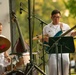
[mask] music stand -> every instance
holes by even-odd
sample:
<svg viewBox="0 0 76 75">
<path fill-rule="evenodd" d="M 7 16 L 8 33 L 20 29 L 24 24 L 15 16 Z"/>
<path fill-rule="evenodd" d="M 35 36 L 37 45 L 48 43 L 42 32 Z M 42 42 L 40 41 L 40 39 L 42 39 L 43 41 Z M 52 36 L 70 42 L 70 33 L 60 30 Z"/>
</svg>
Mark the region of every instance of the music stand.
<svg viewBox="0 0 76 75">
<path fill-rule="evenodd" d="M 66 37 L 49 37 L 49 43 L 48 43 L 50 47 L 48 51 L 49 51 L 49 54 L 54 53 L 56 53 L 55 44 L 56 43 L 58 43 L 58 53 L 61 53 L 61 48 L 60 47 L 62 44 L 62 53 L 74 53 L 75 50 L 73 37 L 68 36 Z"/>
<path fill-rule="evenodd" d="M 73 37 L 68 36 L 66 37 L 49 37 L 49 43 L 48 43 L 50 47 L 48 47 L 48 53 L 51 54 L 55 54 L 56 52 L 57 65 L 57 75 L 58 75 L 58 53 L 61 53 L 61 67 L 62 75 L 63 75 L 63 66 L 62 53 L 74 53 L 75 49 L 74 44 Z"/>
</svg>

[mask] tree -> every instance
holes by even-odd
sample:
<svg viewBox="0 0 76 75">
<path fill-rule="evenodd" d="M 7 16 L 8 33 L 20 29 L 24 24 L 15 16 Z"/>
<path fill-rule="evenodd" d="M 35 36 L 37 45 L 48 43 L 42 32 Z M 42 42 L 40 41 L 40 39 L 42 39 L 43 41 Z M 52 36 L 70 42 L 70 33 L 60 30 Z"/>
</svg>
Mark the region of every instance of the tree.
<svg viewBox="0 0 76 75">
<path fill-rule="evenodd" d="M 76 17 L 76 0 L 66 0 L 68 1 L 64 1 L 64 3 L 67 9 L 69 9 L 70 13 L 71 16 Z"/>
</svg>

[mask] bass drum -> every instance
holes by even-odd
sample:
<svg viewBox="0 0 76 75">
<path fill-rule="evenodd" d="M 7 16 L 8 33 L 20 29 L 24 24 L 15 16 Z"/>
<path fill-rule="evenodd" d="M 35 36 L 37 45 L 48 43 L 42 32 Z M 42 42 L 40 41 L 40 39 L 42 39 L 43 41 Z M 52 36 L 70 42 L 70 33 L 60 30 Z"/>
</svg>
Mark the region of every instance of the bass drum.
<svg viewBox="0 0 76 75">
<path fill-rule="evenodd" d="M 25 75 L 23 74 L 25 73 L 20 70 L 16 71 L 12 71 L 6 74 L 7 75 Z"/>
</svg>

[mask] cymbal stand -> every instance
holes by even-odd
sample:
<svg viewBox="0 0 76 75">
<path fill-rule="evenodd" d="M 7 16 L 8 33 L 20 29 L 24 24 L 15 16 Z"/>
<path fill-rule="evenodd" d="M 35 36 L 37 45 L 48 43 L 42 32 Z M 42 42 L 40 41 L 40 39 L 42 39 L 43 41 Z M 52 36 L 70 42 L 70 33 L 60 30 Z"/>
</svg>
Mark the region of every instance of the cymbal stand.
<svg viewBox="0 0 76 75">
<path fill-rule="evenodd" d="M 38 66 L 33 63 L 33 59 L 32 50 L 32 32 L 31 27 L 32 29 L 31 24 L 31 20 L 30 15 L 31 17 L 30 4 L 30 0 L 28 0 L 28 17 L 29 29 L 29 37 L 30 49 L 30 63 L 27 64 L 25 72 L 25 75 L 33 75 L 32 71 L 33 69 L 34 68 L 38 70 L 38 71 L 44 75 L 46 75 Z"/>
<path fill-rule="evenodd" d="M 37 17 L 36 16 L 31 14 L 25 10 L 21 7 L 20 9 L 24 11 L 25 12 L 29 13 L 30 15 L 29 14 L 30 17 L 27 19 L 31 19 L 29 18 L 32 16 L 33 17 L 40 21 L 41 22 L 40 25 L 41 23 L 42 33 L 42 42 L 43 40 L 43 24 L 47 25 L 47 23 L 46 23 L 41 19 Z M 45 64 L 44 60 L 45 62 L 44 55 L 44 45 L 42 49 L 43 49 L 43 66 L 45 72 Z M 30 33 L 31 31 L 31 27 L 29 26 L 30 27 L 29 29 L 30 31 L 28 32 L 31 34 L 28 36 L 32 37 L 30 35 L 33 35 Z M 30 21 L 30 20 L 29 21 L 29 25 L 31 24 Z M 29 43 L 33 42 L 30 40 L 31 42 Z M 31 54 L 30 56 L 32 57 Z M 28 38 L 30 39 L 32 38 Z M 30 1 L 29 0 L 29 2 L 30 2 Z M 30 5 L 30 4 L 29 3 L 29 5 Z M 32 44 L 30 44 L 30 45 L 31 45 Z M 31 48 L 30 47 L 30 49 L 31 49 Z M 31 52 L 30 51 L 30 53 L 31 53 Z"/>
<path fill-rule="evenodd" d="M 43 20 L 39 18 L 34 15 L 29 15 L 35 18 L 41 22 L 40 25 L 41 23 L 42 33 L 42 42 L 43 40 L 43 24 L 47 25 L 47 23 L 43 21 Z M 43 66 L 45 72 L 45 63 L 44 52 L 44 46 L 42 46 L 43 48 L 42 47 L 43 51 Z M 20 9 L 23 10 L 23 11 L 29 13 L 21 7 Z"/>
</svg>

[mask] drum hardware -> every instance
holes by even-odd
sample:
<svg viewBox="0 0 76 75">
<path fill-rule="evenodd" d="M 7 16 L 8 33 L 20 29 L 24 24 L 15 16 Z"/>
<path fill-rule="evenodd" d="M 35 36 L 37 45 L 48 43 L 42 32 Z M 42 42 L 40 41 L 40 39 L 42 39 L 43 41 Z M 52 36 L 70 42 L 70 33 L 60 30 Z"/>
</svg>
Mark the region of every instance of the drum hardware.
<svg viewBox="0 0 76 75">
<path fill-rule="evenodd" d="M 27 63 L 31 62 L 29 61 L 30 59 L 29 52 L 25 52 L 27 53 L 23 53 L 22 56 L 18 57 L 19 62 L 16 63 L 16 69 L 19 70 L 19 69 L 23 71 L 25 70 Z"/>
<path fill-rule="evenodd" d="M 47 35 L 37 35 L 34 37 L 33 38 L 34 42 L 36 40 L 43 40 L 41 39 L 47 37 Z"/>
<path fill-rule="evenodd" d="M 30 59 L 29 52 L 25 52 L 27 53 L 24 53 L 20 55 L 16 54 L 18 53 L 10 54 L 12 55 L 11 58 L 13 55 L 12 62 L 15 61 L 17 61 L 15 63 L 15 67 L 12 69 L 24 71 L 26 67 L 27 63 L 31 62 L 29 61 Z"/>
<path fill-rule="evenodd" d="M 37 45 L 38 43 L 41 47 L 44 46 L 44 51 L 46 48 L 47 47 L 51 47 L 47 44 L 42 43 L 40 40 L 37 40 Z M 40 58 L 40 59 L 45 62 L 45 65 L 48 61 L 48 59 L 44 61 L 43 59 L 43 55 L 38 57 Z M 40 54 L 42 50 L 43 49 L 36 50 L 38 51 L 38 54 Z M 48 54 L 45 52 L 44 55 L 45 56 Z M 38 65 L 40 65 L 44 64 L 42 63 L 40 64 Z"/>
<path fill-rule="evenodd" d="M 6 73 L 11 71 L 16 70 L 16 63 L 17 61 L 15 56 L 14 55 L 10 56 L 11 58 L 11 63 L 9 64 L 5 67 L 5 71 Z"/>
<path fill-rule="evenodd" d="M 24 66 L 22 58 L 21 58 L 22 56 L 18 60 L 16 55 L 15 56 L 11 56 L 12 59 L 12 61 L 11 61 L 12 63 L 6 67 L 4 68 L 6 69 L 4 73 L 5 75 L 12 75 L 12 74 L 15 74 L 15 75 L 24 75 L 24 72 L 23 72 L 23 66 L 24 66 L 24 68 L 26 67 Z M 21 69 L 21 66 L 22 66 L 22 69 Z M 15 62 L 16 61 L 16 62 Z M 15 62 L 15 63 L 14 62 Z M 23 66 L 22 65 L 23 65 Z M 19 68 L 20 67 L 20 68 Z"/>
<path fill-rule="evenodd" d="M 48 44 L 42 43 L 39 39 L 38 41 L 39 45 L 46 47 L 50 47 Z"/>
<path fill-rule="evenodd" d="M 24 72 L 23 72 L 20 70 L 16 71 L 7 72 L 5 75 L 25 75 Z"/>
<path fill-rule="evenodd" d="M 26 75 L 30 74 L 31 75 L 32 75 L 32 68 L 35 68 L 44 75 L 47 75 L 41 70 L 40 69 L 40 68 L 33 63 L 33 59 L 32 50 L 32 35 L 31 37 L 32 33 L 31 34 L 32 30 L 31 25 L 32 27 L 31 23 L 32 25 L 31 20 L 31 16 L 32 16 L 41 22 L 40 24 L 41 24 L 43 30 L 43 24 L 47 24 L 40 19 L 38 18 L 34 15 L 35 14 L 31 15 L 30 6 L 31 2 L 30 4 L 30 0 L 28 0 L 28 18 L 29 30 L 29 40 L 30 44 L 29 42 L 30 46 L 30 71 L 28 67 L 27 67 L 29 71 L 27 71 Z M 21 9 L 25 12 L 26 12 L 22 7 Z M 42 35 L 42 37 L 43 37 L 43 36 Z M 43 40 L 42 39 L 42 41 L 43 41 Z M 44 52 L 43 51 L 43 53 L 44 53 Z M 44 55 L 43 54 L 43 56 L 44 56 Z M 29 66 L 29 65 L 28 64 L 28 66 Z M 44 66 L 45 66 L 45 65 L 44 64 Z"/>
<path fill-rule="evenodd" d="M 11 68 L 11 64 L 6 67 L 5 68 L 5 72 L 8 72 L 12 70 Z M 13 63 L 13 68 L 14 70 L 15 66 Z"/>
</svg>

